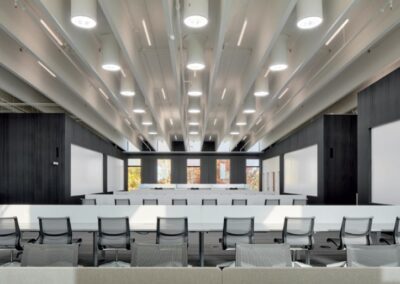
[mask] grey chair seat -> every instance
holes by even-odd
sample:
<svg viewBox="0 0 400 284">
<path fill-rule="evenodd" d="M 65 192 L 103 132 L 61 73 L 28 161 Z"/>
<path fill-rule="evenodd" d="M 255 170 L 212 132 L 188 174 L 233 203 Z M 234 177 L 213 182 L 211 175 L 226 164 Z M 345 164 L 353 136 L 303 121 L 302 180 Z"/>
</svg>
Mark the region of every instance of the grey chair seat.
<svg viewBox="0 0 400 284">
<path fill-rule="evenodd" d="M 400 267 L 400 245 L 376 245 L 372 246 L 364 245 L 348 245 L 346 253 L 347 253 L 347 266 L 350 267 Z"/>
<path fill-rule="evenodd" d="M 133 247 L 131 261 L 131 266 L 136 267 L 184 267 L 188 266 L 187 244 L 170 245 L 172 244 L 135 244 Z"/>
<path fill-rule="evenodd" d="M 26 244 L 24 247 L 24 252 L 22 256 L 21 266 L 33 266 L 40 267 L 44 266 L 65 267 L 76 267 L 78 263 L 78 259 L 79 245 L 77 244 Z"/>
</svg>

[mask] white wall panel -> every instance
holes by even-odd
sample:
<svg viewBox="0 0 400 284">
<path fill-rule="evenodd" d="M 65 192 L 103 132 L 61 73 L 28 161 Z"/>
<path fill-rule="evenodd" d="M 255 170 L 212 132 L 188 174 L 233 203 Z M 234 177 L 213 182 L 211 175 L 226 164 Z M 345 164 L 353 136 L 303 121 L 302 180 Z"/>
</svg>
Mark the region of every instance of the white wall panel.
<svg viewBox="0 0 400 284">
<path fill-rule="evenodd" d="M 394 204 L 400 204 L 400 120 L 371 129 L 371 199 L 373 203 Z"/>
<path fill-rule="evenodd" d="M 122 159 L 119 159 L 111 156 L 107 156 L 107 191 L 110 192 L 119 191 L 124 190 L 124 163 Z"/>
<path fill-rule="evenodd" d="M 309 147 L 288 153 L 284 155 L 284 192 L 287 193 L 298 194 L 312 196 L 318 196 L 318 145 L 314 145 Z"/>
<path fill-rule="evenodd" d="M 103 192 L 103 154 L 98 152 L 94 151 L 75 145 L 71 144 L 71 196 L 83 195 L 93 193 L 99 193 Z"/>
</svg>

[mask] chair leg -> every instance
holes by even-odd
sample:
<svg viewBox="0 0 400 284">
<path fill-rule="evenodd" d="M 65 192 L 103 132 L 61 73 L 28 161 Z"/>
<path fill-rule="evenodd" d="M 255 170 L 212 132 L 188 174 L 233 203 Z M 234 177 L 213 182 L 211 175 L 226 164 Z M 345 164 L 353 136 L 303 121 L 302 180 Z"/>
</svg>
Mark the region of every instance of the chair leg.
<svg viewBox="0 0 400 284">
<path fill-rule="evenodd" d="M 115 262 L 118 262 L 118 250 L 115 250 Z"/>
<path fill-rule="evenodd" d="M 307 249 L 305 252 L 306 256 L 306 264 L 310 265 L 310 250 Z"/>
<path fill-rule="evenodd" d="M 10 255 L 10 261 L 12 264 L 14 260 L 13 255 L 13 250 L 11 250 Z"/>
</svg>

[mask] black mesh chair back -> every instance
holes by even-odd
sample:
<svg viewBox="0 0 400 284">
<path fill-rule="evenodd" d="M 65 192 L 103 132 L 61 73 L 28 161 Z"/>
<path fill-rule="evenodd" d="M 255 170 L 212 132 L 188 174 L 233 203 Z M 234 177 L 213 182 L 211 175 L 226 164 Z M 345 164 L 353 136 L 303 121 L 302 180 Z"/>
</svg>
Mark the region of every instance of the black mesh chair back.
<svg viewBox="0 0 400 284">
<path fill-rule="evenodd" d="M 82 205 L 96 205 L 97 201 L 96 203 L 96 199 L 81 199 L 82 203 Z"/>
<path fill-rule="evenodd" d="M 340 240 L 339 249 L 343 249 L 348 245 L 371 245 L 371 230 L 373 217 L 359 218 L 343 217 L 340 233 Z"/>
<path fill-rule="evenodd" d="M 395 223 L 393 236 L 394 238 L 394 244 L 400 245 L 400 217 L 397 217 Z"/>
<path fill-rule="evenodd" d="M 130 199 L 115 199 L 115 205 L 130 205 Z"/>
<path fill-rule="evenodd" d="M 64 217 L 48 218 L 38 217 L 39 223 L 39 236 L 37 242 L 40 244 L 72 244 L 72 232 L 71 225 L 69 217 Z"/>
<path fill-rule="evenodd" d="M 396 245 L 375 245 L 371 246 L 361 245 L 348 245 L 346 250 L 347 256 L 347 266 L 350 267 L 400 267 L 400 246 Z"/>
<path fill-rule="evenodd" d="M 133 247 L 131 262 L 131 266 L 136 267 L 186 267 L 188 264 L 188 260 L 187 245 L 185 244 L 176 245 L 156 244 L 135 244 Z"/>
<path fill-rule="evenodd" d="M 314 227 L 315 217 L 301 217 L 299 218 L 285 217 L 283 230 L 282 237 L 283 243 L 290 245 L 292 247 L 301 247 L 309 249 L 312 249 L 314 242 Z"/>
<path fill-rule="evenodd" d="M 158 205 L 158 199 L 143 199 L 143 205 Z"/>
<path fill-rule="evenodd" d="M 159 244 L 175 245 L 180 244 L 188 244 L 188 218 L 162 218 L 158 217 L 157 222 L 156 243 Z"/>
<path fill-rule="evenodd" d="M 246 218 L 231 218 L 225 217 L 224 220 L 223 229 L 222 246 L 224 250 L 232 249 L 236 249 L 236 244 L 254 244 L 254 217 Z"/>
<path fill-rule="evenodd" d="M 265 199 L 265 203 L 263 204 L 268 205 L 280 205 L 280 199 Z"/>
<path fill-rule="evenodd" d="M 286 244 L 237 244 L 236 249 L 236 267 L 292 267 L 292 263 L 290 250 L 290 246 Z"/>
<path fill-rule="evenodd" d="M 292 204 L 293 205 L 307 205 L 307 200 L 305 199 L 293 199 Z"/>
<path fill-rule="evenodd" d="M 98 217 L 98 248 L 101 250 L 112 250 L 125 249 L 130 250 L 130 246 L 131 244 L 130 239 L 130 235 L 129 218 L 127 217 L 117 218 L 119 217 Z"/>
<path fill-rule="evenodd" d="M 235 205 L 243 206 L 247 205 L 247 199 L 232 199 L 232 205 L 237 206 Z"/>
<path fill-rule="evenodd" d="M 172 205 L 188 205 L 187 199 L 172 199 Z"/>
<path fill-rule="evenodd" d="M 202 199 L 202 205 L 218 205 L 218 203 L 217 199 Z"/>
<path fill-rule="evenodd" d="M 79 244 L 75 243 L 73 244 L 28 244 L 24 245 L 24 252 L 22 255 L 21 266 L 44 267 L 74 267 L 78 266 L 78 260 Z"/>
<path fill-rule="evenodd" d="M 3 217 L 5 218 L 0 218 L 0 249 L 13 249 L 22 250 L 22 248 L 20 244 L 21 237 L 21 233 L 18 222 L 17 217 Z"/>
</svg>

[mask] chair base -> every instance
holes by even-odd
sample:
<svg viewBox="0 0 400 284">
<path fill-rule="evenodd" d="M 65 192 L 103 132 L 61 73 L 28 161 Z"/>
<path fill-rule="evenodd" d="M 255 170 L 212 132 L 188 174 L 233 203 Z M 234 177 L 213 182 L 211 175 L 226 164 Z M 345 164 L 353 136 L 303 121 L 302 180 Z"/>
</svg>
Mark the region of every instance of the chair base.
<svg viewBox="0 0 400 284">
<path fill-rule="evenodd" d="M 118 261 L 114 261 L 107 263 L 106 263 L 98 266 L 101 267 L 130 267 L 130 264 L 126 262 Z"/>
</svg>

